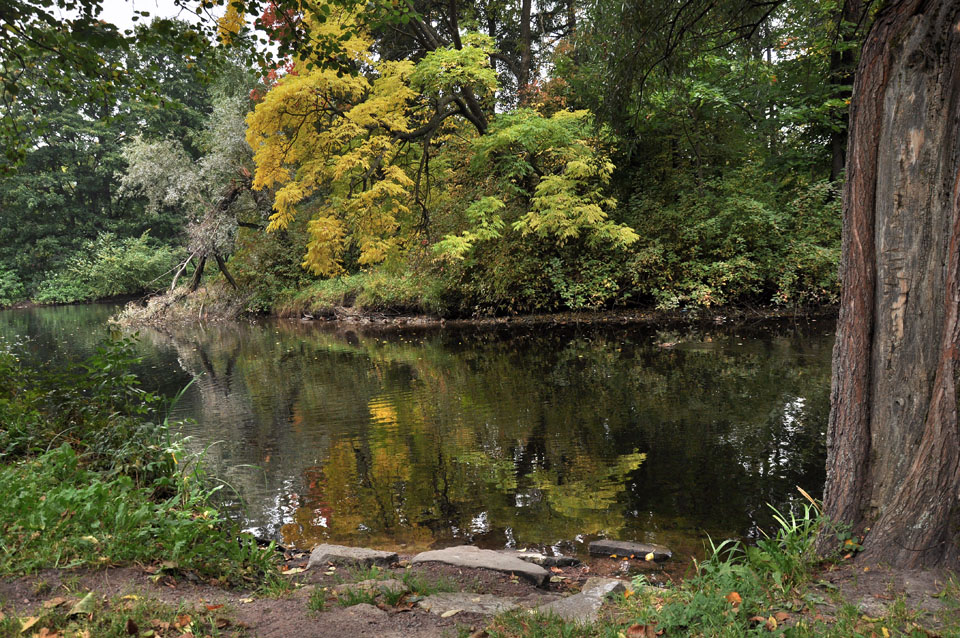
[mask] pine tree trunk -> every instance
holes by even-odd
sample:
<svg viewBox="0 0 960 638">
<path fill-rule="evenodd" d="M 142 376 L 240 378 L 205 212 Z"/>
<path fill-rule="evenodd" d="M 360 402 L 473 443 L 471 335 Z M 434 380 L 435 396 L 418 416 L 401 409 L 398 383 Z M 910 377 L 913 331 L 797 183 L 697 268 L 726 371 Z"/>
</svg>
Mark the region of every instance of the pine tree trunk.
<svg viewBox="0 0 960 638">
<path fill-rule="evenodd" d="M 825 512 L 831 519 L 867 532 L 862 559 L 905 567 L 922 567 L 958 561 L 957 519 L 960 466 L 956 389 L 960 351 L 960 82 L 960 3 L 947 0 L 909 0 L 888 4 L 878 16 L 865 43 L 857 71 L 853 97 L 844 204 L 842 295 L 833 373 L 832 405 L 827 441 L 828 455 Z M 822 537 L 821 550 L 830 541 Z"/>
</svg>

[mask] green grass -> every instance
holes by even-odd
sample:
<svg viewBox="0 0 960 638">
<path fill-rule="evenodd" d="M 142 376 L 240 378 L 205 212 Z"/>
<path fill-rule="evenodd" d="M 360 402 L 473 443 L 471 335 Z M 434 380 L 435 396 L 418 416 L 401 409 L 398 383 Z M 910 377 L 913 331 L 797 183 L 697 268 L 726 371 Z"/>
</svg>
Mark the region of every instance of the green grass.
<svg viewBox="0 0 960 638">
<path fill-rule="evenodd" d="M 135 563 L 163 563 L 167 571 L 188 572 L 223 583 L 267 586 L 278 578 L 273 550 L 259 548 L 252 537 L 240 533 L 239 526 L 221 514 L 211 502 L 218 488 L 204 472 L 200 455 L 189 455 L 161 414 L 164 404 L 160 397 L 142 391 L 135 376 L 128 371 L 133 362 L 133 343 L 123 339 L 105 344 L 85 362 L 59 367 L 56 372 L 41 372 L 23 364 L 13 349 L 0 343 L 0 437 L 0 576 L 26 575 L 47 568 L 102 567 Z"/>
<path fill-rule="evenodd" d="M 72 613 L 75 604 L 83 599 L 85 594 L 81 592 L 75 596 L 68 597 L 65 603 L 50 609 L 42 608 L 36 611 L 34 616 L 8 614 L 0 623 L 0 638 L 20 638 L 24 636 L 44 635 L 42 630 L 47 629 L 47 635 L 58 633 L 62 636 L 85 636 L 100 638 L 127 638 L 131 635 L 187 635 L 215 637 L 245 635 L 244 631 L 231 622 L 228 609 L 208 610 L 204 607 L 197 608 L 169 605 L 161 602 L 130 596 L 105 599 L 94 593 L 84 602 L 83 613 Z M 31 624 L 24 630 L 26 623 Z"/>
</svg>

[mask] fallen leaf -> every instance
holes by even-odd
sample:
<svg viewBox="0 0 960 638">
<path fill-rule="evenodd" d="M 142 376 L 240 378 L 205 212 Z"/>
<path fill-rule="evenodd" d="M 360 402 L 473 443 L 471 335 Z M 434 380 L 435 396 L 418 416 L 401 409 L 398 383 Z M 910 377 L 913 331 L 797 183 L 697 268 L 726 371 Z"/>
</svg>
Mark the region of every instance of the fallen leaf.
<svg viewBox="0 0 960 638">
<path fill-rule="evenodd" d="M 560 574 L 563 573 L 563 570 L 555 566 L 551 567 L 550 566 L 550 571 L 556 574 Z"/>
<path fill-rule="evenodd" d="M 626 634 L 626 638 L 655 638 L 657 635 L 657 622 L 646 624 L 645 625 L 635 624 L 628 627 Z"/>
<path fill-rule="evenodd" d="M 2 622 L 6 618 L 5 614 L 1 611 L 0 612 L 0 622 Z"/>
<path fill-rule="evenodd" d="M 440 616 L 442 618 L 448 618 L 460 613 L 461 609 L 452 609 L 442 613 Z"/>
<path fill-rule="evenodd" d="M 731 603 L 732 606 L 736 608 L 742 603 L 742 598 L 738 592 L 733 591 L 728 594 L 725 597 L 726 600 Z"/>
<path fill-rule="evenodd" d="M 255 599 L 251 598 L 242 598 L 238 601 L 242 604 L 246 604 L 253 603 Z"/>
<path fill-rule="evenodd" d="M 89 542 L 96 545 L 100 542 L 96 537 L 89 535 L 85 536 L 82 536 L 81 539 L 82 540 Z"/>
<path fill-rule="evenodd" d="M 92 613 L 95 601 L 94 598 L 94 593 L 91 591 L 73 606 L 67 615 L 70 616 L 86 614 Z"/>
<path fill-rule="evenodd" d="M 55 597 L 43 602 L 42 607 L 45 609 L 51 609 L 56 607 L 62 605 L 67 602 L 67 599 L 63 597 Z"/>
<path fill-rule="evenodd" d="M 285 575 L 292 575 L 304 572 L 307 569 L 296 567 L 298 568 L 293 568 L 285 570 L 283 573 Z"/>
<path fill-rule="evenodd" d="M 224 606 L 221 604 L 218 604 L 214 605 L 207 605 L 205 606 L 208 611 L 211 611 L 222 608 Z"/>
<path fill-rule="evenodd" d="M 650 552 L 645 555 L 645 560 L 649 562 L 653 562 L 655 557 L 654 553 Z"/>
<path fill-rule="evenodd" d="M 772 615 L 766 620 L 765 625 L 766 629 L 771 632 L 776 630 L 778 624 L 776 619 Z"/>
<path fill-rule="evenodd" d="M 135 601 L 140 600 L 143 598 L 141 596 L 137 595 L 130 594 L 121 597 L 122 600 L 128 600 Z"/>
<path fill-rule="evenodd" d="M 757 615 L 757 616 L 750 617 L 749 620 L 751 622 L 765 622 L 766 618 L 762 616 Z"/>
<path fill-rule="evenodd" d="M 182 629 L 190 625 L 192 621 L 192 617 L 186 613 L 182 615 L 178 615 L 175 622 L 173 626 L 177 629 Z"/>
<path fill-rule="evenodd" d="M 32 627 L 39 621 L 39 617 L 28 617 L 21 619 L 21 628 L 20 633 L 24 633 Z"/>
<path fill-rule="evenodd" d="M 881 627 L 881 631 L 884 638 L 890 638 L 890 634 L 889 630 L 885 627 Z"/>
<path fill-rule="evenodd" d="M 134 636 L 139 635 L 139 628 L 136 622 L 132 618 L 128 618 L 126 622 L 126 631 L 129 635 Z"/>
<path fill-rule="evenodd" d="M 773 616 L 778 623 L 782 623 L 790 619 L 792 617 L 789 613 L 782 611 L 776 612 Z"/>
<path fill-rule="evenodd" d="M 224 629 L 230 626 L 231 622 L 229 619 L 221 617 L 216 619 L 215 624 L 218 629 Z"/>
</svg>

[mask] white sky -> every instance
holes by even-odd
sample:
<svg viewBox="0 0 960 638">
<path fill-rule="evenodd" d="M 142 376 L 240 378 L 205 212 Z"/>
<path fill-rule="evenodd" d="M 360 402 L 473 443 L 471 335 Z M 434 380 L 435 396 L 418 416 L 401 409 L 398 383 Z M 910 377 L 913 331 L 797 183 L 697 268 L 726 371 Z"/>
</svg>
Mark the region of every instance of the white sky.
<svg viewBox="0 0 960 638">
<path fill-rule="evenodd" d="M 154 17 L 177 17 L 189 22 L 198 22 L 198 17 L 192 11 L 176 6 L 173 0 L 102 0 L 103 12 L 99 15 L 100 19 L 113 23 L 121 30 L 131 29 L 137 24 L 149 24 Z M 150 12 L 150 18 L 142 18 L 136 23 L 131 20 L 135 10 Z"/>
</svg>

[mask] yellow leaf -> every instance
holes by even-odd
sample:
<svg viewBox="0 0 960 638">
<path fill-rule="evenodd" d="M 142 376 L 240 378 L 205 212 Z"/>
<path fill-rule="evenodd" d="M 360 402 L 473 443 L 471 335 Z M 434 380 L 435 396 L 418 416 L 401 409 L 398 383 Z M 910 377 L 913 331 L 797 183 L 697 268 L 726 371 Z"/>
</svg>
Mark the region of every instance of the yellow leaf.
<svg viewBox="0 0 960 638">
<path fill-rule="evenodd" d="M 644 557 L 646 561 L 651 562 L 653 561 L 655 557 L 654 553 L 650 552 L 645 555 L 645 557 Z"/>
<path fill-rule="evenodd" d="M 39 621 L 39 617 L 28 617 L 21 619 L 21 628 L 20 633 L 24 633 L 32 627 Z"/>
<path fill-rule="evenodd" d="M 448 618 L 453 616 L 457 614 L 462 610 L 459 609 L 452 609 L 442 613 L 440 617 L 443 618 Z"/>
<path fill-rule="evenodd" d="M 890 638 L 890 634 L 889 630 L 885 627 L 881 627 L 881 631 L 884 638 Z"/>
</svg>

